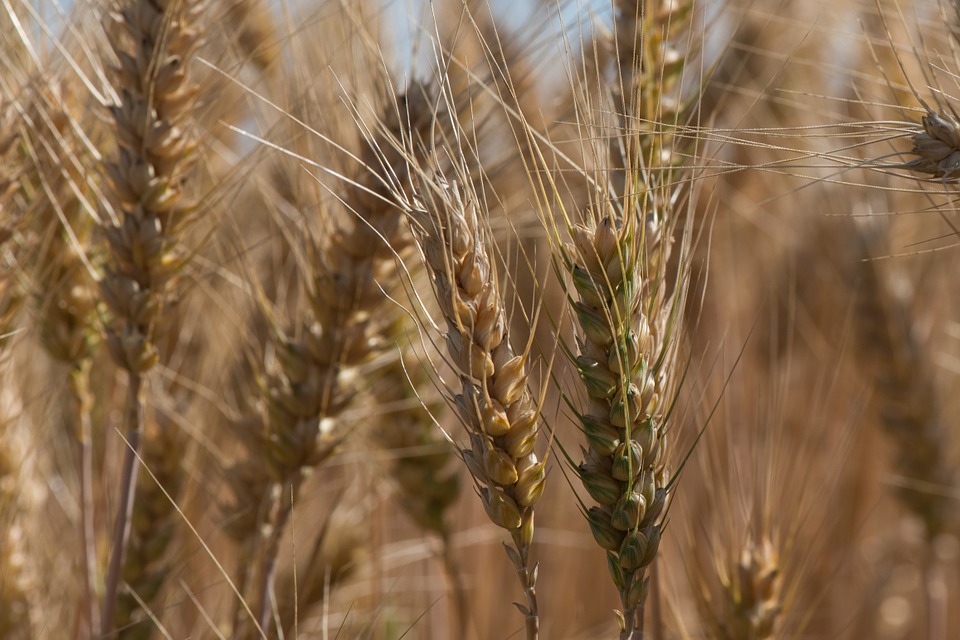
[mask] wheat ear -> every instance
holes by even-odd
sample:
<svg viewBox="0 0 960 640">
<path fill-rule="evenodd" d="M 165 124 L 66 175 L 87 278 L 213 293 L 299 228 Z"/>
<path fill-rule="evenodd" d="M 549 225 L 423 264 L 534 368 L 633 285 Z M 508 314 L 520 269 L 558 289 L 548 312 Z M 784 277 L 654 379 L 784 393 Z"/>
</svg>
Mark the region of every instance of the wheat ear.
<svg viewBox="0 0 960 640">
<path fill-rule="evenodd" d="M 107 347 L 116 363 L 128 373 L 127 444 L 121 475 L 119 501 L 106 584 L 102 619 L 105 632 L 112 633 L 119 584 L 129 535 L 143 425 L 142 377 L 158 362 L 156 342 L 163 330 L 175 292 L 176 280 L 185 260 L 178 246 L 186 228 L 194 218 L 195 206 L 183 196 L 184 185 L 196 160 L 196 147 L 189 134 L 189 116 L 198 88 L 187 79 L 189 63 L 199 42 L 199 31 L 191 25 L 202 5 L 174 0 L 130 0 L 110 14 L 109 30 L 117 64 L 114 68 L 118 101 L 112 111 L 118 146 L 117 155 L 104 166 L 111 185 L 111 208 L 104 207 L 102 217 L 108 248 L 107 266 L 99 288 L 111 315 L 106 328 Z"/>
<path fill-rule="evenodd" d="M 20 501 L 22 451 L 15 445 L 16 439 L 11 436 L 9 419 L 4 415 L 0 420 L 0 636 L 14 640 L 26 640 L 34 636 L 31 621 L 30 582 L 24 566 L 24 555 L 22 547 L 23 532 L 21 524 L 22 508 Z M 20 188 L 18 177 L 20 170 L 15 161 L 6 157 L 10 149 L 20 142 L 19 137 L 11 125 L 13 112 L 9 104 L 0 103 L 0 122 L 5 133 L 0 134 L 0 356 L 7 350 L 14 326 L 14 319 L 23 297 L 16 284 L 16 271 L 21 268 L 11 250 L 11 241 L 23 223 L 18 206 L 13 197 Z"/>
<path fill-rule="evenodd" d="M 624 638 L 630 638 L 645 603 L 645 570 L 656 556 L 661 534 L 660 518 L 667 500 L 668 482 L 664 467 L 664 429 L 675 371 L 669 323 L 673 305 L 667 303 L 665 266 L 670 238 L 664 235 L 657 212 L 627 211 L 623 217 L 608 214 L 589 226 L 576 226 L 568 264 L 579 299 L 574 305 L 583 334 L 576 364 L 589 399 L 579 418 L 589 446 L 578 472 L 587 491 L 599 505 L 588 509 L 588 522 L 598 543 L 608 551 L 610 573 L 622 597 Z M 652 225 L 643 225 L 644 215 L 651 215 Z"/>
<path fill-rule="evenodd" d="M 895 464 L 910 484 L 900 489 L 899 496 L 903 505 L 923 522 L 928 539 L 932 541 L 949 525 L 955 514 L 951 499 L 941 488 L 953 486 L 955 474 L 948 458 L 947 436 L 935 383 L 934 368 L 915 331 L 908 302 L 891 287 L 888 269 L 894 266 L 877 258 L 888 254 L 881 229 L 870 229 L 861 236 L 861 258 L 858 269 L 859 277 L 858 315 L 860 319 L 859 352 L 869 371 L 876 371 L 876 388 L 875 405 L 888 435 L 896 446 L 897 456 Z"/>
<path fill-rule="evenodd" d="M 903 167 L 926 174 L 941 181 L 953 181 L 960 177 L 960 123 L 954 115 L 929 111 L 921 119 L 922 130 L 914 134 L 911 152 L 916 158 L 906 163 Z"/>
<path fill-rule="evenodd" d="M 625 169 L 639 157 L 649 167 L 674 167 L 683 160 L 676 152 L 679 138 L 676 132 L 688 117 L 696 92 L 683 96 L 682 89 L 686 59 L 696 53 L 692 51 L 680 52 L 678 45 L 690 26 L 693 7 L 691 0 L 615 0 L 616 17 L 612 47 L 614 51 L 616 79 L 610 88 L 613 100 L 613 108 L 619 119 L 621 133 L 630 132 L 633 140 L 623 135 L 611 135 L 611 157 L 615 166 Z M 615 192 L 622 193 L 624 185 L 619 182 L 625 176 L 613 174 Z"/>
<path fill-rule="evenodd" d="M 729 567 L 719 567 L 723 592 L 723 601 L 715 611 L 713 621 L 717 637 L 722 640 L 765 640 L 774 636 L 778 619 L 782 610 L 780 565 L 771 541 L 765 538 L 759 546 L 748 539 L 744 546 L 739 560 L 731 572 Z"/>
<path fill-rule="evenodd" d="M 274 584 L 280 542 L 293 508 L 290 496 L 296 497 L 307 474 L 330 458 L 351 430 L 336 420 L 357 393 L 355 369 L 386 348 L 384 333 L 393 314 L 382 292 L 399 286 L 394 261 L 411 243 L 402 211 L 392 204 L 391 186 L 401 179 L 406 165 L 396 150 L 402 124 L 422 118 L 423 110 L 418 107 L 413 93 L 397 98 L 384 112 L 380 129 L 370 133 L 360 157 L 364 171 L 342 198 L 348 211 L 308 253 L 307 270 L 309 312 L 303 319 L 302 338 L 291 338 L 278 326 L 274 325 L 274 343 L 279 367 L 262 381 L 263 413 L 255 447 L 265 454 L 266 461 L 254 454 L 234 469 L 236 501 L 231 510 L 254 515 L 254 527 L 233 526 L 232 531 L 248 548 L 259 547 L 262 561 L 255 575 L 247 575 L 263 629 L 269 631 L 271 607 L 268 600 Z M 244 466 L 267 466 L 266 473 Z M 241 524 L 251 525 L 249 516 Z M 258 541 L 261 530 L 267 533 Z"/>
<path fill-rule="evenodd" d="M 510 532 L 514 546 L 506 548 L 524 590 L 526 605 L 516 604 L 525 617 L 528 640 L 539 637 L 539 615 L 536 593 L 538 565 L 531 566 L 530 552 L 534 531 L 534 506 L 541 498 L 545 484 L 545 467 L 534 450 L 539 430 L 539 409 L 527 386 L 527 352 L 516 354 L 509 341 L 506 310 L 500 294 L 495 263 L 481 217 L 480 203 L 468 184 L 447 183 L 441 176 L 418 175 L 417 204 L 408 212 L 420 250 L 433 277 L 433 287 L 447 326 L 445 341 L 452 365 L 460 376 L 460 391 L 453 403 L 469 435 L 469 447 L 462 451 L 463 460 L 474 479 L 489 520 Z"/>
<path fill-rule="evenodd" d="M 612 171 L 596 184 L 609 183 L 616 200 L 599 191 L 585 224 L 565 223 L 573 241 L 558 253 L 578 299 L 572 302 L 581 332 L 576 365 L 588 399 L 579 417 L 588 445 L 578 470 L 585 489 L 598 504 L 587 511 L 588 523 L 597 542 L 608 552 L 608 569 L 619 592 L 623 609 L 618 614 L 622 640 L 643 636 L 643 617 L 648 588 L 646 570 L 656 557 L 662 533 L 662 518 L 670 484 L 664 460 L 666 422 L 679 377 L 675 361 L 679 341 L 674 326 L 684 305 L 689 274 L 683 257 L 672 287 L 667 270 L 683 188 L 671 183 L 679 174 L 678 138 L 673 131 L 690 113 L 679 97 L 685 62 L 672 43 L 689 24 L 690 2 L 618 1 L 614 33 L 618 80 L 611 89 L 620 124 L 611 158 Z"/>
<path fill-rule="evenodd" d="M 88 191 L 81 168 L 88 159 L 80 156 L 79 145 L 70 130 L 70 92 L 52 85 L 31 91 L 22 117 L 25 122 L 24 148 L 29 170 L 23 175 L 24 190 L 32 192 L 32 197 L 25 197 L 36 240 L 31 257 L 34 295 L 38 300 L 39 329 L 43 347 L 52 358 L 68 368 L 67 394 L 71 405 L 68 421 L 69 436 L 75 444 L 79 483 L 81 556 L 85 581 L 83 614 L 92 636 L 99 634 L 100 624 L 96 595 L 99 580 L 96 567 L 93 482 L 93 437 L 90 411 L 92 399 L 89 389 L 89 375 L 97 336 L 95 312 L 96 294 L 83 254 L 89 247 L 93 221 L 82 208 L 81 195 Z"/>
</svg>

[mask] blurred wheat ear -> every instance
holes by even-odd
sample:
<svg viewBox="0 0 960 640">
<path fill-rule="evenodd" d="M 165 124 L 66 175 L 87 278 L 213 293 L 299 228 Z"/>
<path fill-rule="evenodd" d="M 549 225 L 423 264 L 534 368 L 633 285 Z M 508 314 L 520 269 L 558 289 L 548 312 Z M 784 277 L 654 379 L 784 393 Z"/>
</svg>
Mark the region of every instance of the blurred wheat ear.
<svg viewBox="0 0 960 640">
<path fill-rule="evenodd" d="M 386 99 L 373 127 L 358 122 L 364 137 L 352 179 L 339 186 L 341 207 L 322 211 L 325 223 L 322 236 L 310 240 L 301 269 L 306 286 L 307 310 L 292 331 L 272 319 L 272 362 L 263 362 L 259 383 L 261 398 L 253 408 L 255 428 L 242 435 L 248 439 L 246 457 L 235 464 L 232 473 L 234 500 L 227 508 L 236 515 L 230 533 L 255 560 L 252 568 L 244 562 L 240 581 L 257 614 L 259 627 L 266 633 L 272 626 L 270 599 L 276 578 L 279 548 L 297 499 L 306 476 L 335 455 L 343 442 L 361 429 L 341 415 L 383 372 L 361 370 L 393 346 L 392 328 L 399 312 L 387 296 L 399 288 L 400 277 L 396 265 L 409 251 L 412 240 L 392 190 L 407 183 L 399 140 L 409 123 L 429 122 L 414 92 Z M 244 637 L 254 633 L 253 625 L 245 622 L 238 607 L 234 632 Z M 316 585 L 301 585 L 307 593 L 321 593 Z M 288 627 L 293 621 L 281 620 L 281 624 Z"/>
<path fill-rule="evenodd" d="M 25 566 L 23 545 L 24 529 L 21 521 L 24 507 L 20 504 L 23 454 L 12 431 L 12 416 L 4 415 L 0 417 L 0 568 L 0 635 L 16 640 L 33 638 L 32 613 L 34 608 L 29 596 L 33 586 Z M 0 122 L 7 133 L 0 136 L 0 249 L 0 348 L 0 363 L 5 362 L 7 346 L 14 339 L 13 330 L 15 317 L 23 297 L 15 278 L 18 266 L 10 249 L 11 239 L 23 223 L 12 197 L 20 187 L 18 176 L 20 172 L 12 148 L 20 143 L 16 130 L 11 126 L 13 111 L 9 103 L 0 103 Z"/>
<path fill-rule="evenodd" d="M 144 424 L 143 377 L 159 362 L 158 342 L 163 340 L 172 318 L 172 309 L 187 256 L 180 243 L 196 216 L 197 206 L 184 192 L 197 158 L 197 144 L 191 136 L 191 114 L 199 87 L 188 78 L 191 59 L 200 43 L 202 27 L 196 25 L 205 6 L 201 3 L 130 0 L 109 13 L 107 30 L 117 63 L 106 63 L 113 73 L 114 89 L 118 101 L 111 109 L 117 146 L 103 167 L 109 183 L 109 202 L 103 202 L 100 212 L 106 255 L 104 273 L 99 284 L 101 297 L 110 314 L 105 324 L 106 344 L 116 364 L 127 373 L 128 385 L 125 456 L 119 484 L 120 492 L 103 602 L 102 629 L 107 634 L 124 621 L 115 619 L 118 594 L 130 533 Z M 147 585 L 130 584 L 134 592 L 148 589 Z"/>
</svg>

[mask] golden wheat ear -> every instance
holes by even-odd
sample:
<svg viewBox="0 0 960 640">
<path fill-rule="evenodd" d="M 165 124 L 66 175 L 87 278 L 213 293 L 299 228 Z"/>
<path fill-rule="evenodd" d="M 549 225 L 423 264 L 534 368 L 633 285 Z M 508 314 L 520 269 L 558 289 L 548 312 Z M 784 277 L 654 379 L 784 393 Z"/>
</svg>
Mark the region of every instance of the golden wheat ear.
<svg viewBox="0 0 960 640">
<path fill-rule="evenodd" d="M 642 636 L 644 607 L 650 588 L 648 571 L 658 554 L 671 485 L 668 469 L 668 423 L 682 373 L 676 362 L 680 341 L 680 326 L 689 280 L 689 231 L 683 228 L 692 172 L 680 166 L 691 146 L 675 133 L 690 113 L 678 96 L 685 62 L 673 49 L 676 39 L 690 27 L 690 3 L 617 2 L 613 36 L 601 46 L 610 51 L 616 79 L 608 89 L 617 122 L 604 131 L 612 141 L 595 166 L 578 169 L 591 188 L 590 204 L 577 217 L 551 203 L 564 200 L 553 181 L 544 190 L 540 216 L 551 242 L 552 255 L 578 329 L 575 345 L 568 346 L 581 386 L 569 397 L 587 444 L 575 470 L 594 506 L 582 505 L 592 535 L 607 554 L 607 568 L 620 597 L 621 610 L 617 611 L 622 640 Z M 585 100 L 583 127 L 598 132 L 606 119 L 598 107 Z M 679 245 L 679 258 L 671 266 L 671 251 Z"/>
<path fill-rule="evenodd" d="M 433 289 L 446 325 L 444 339 L 450 364 L 459 377 L 459 387 L 449 389 L 453 406 L 468 434 L 469 444 L 461 452 L 491 522 L 510 532 L 514 546 L 506 549 L 524 590 L 526 604 L 516 604 L 525 618 L 527 639 L 533 640 L 539 633 L 539 612 L 535 590 L 538 571 L 530 556 L 534 532 L 534 508 L 544 492 L 546 476 L 545 465 L 535 451 L 541 418 L 535 397 L 528 388 L 528 352 L 515 352 L 510 340 L 506 307 L 503 300 L 494 250 L 491 245 L 483 205 L 469 181 L 449 181 L 434 169 L 414 169 L 415 195 L 407 214 L 423 259 L 432 276 Z"/>
</svg>

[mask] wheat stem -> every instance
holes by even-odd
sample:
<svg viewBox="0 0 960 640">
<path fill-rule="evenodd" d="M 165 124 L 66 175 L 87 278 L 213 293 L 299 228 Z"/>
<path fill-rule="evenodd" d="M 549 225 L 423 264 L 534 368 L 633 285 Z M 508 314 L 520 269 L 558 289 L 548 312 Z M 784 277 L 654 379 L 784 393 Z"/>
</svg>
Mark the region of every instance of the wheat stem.
<svg viewBox="0 0 960 640">
<path fill-rule="evenodd" d="M 136 482 L 139 466 L 137 462 L 141 452 L 141 439 L 144 420 L 141 396 L 141 375 L 131 371 L 128 378 L 128 403 L 126 425 L 126 446 L 120 478 L 120 498 L 118 503 L 105 588 L 102 618 L 105 636 L 111 634 L 114 629 L 114 613 L 116 609 L 118 591 L 130 533 L 130 519 L 133 512 Z"/>
<path fill-rule="evenodd" d="M 96 537 L 94 517 L 94 494 L 92 428 L 89 405 L 90 401 L 86 383 L 89 372 L 89 362 L 87 361 L 70 372 L 69 385 L 75 415 L 79 422 L 76 434 L 80 492 L 81 542 L 81 558 L 84 576 L 84 606 L 93 639 L 100 636 L 101 622 L 99 609 L 96 596 L 98 583 L 98 577 L 96 567 Z"/>
<path fill-rule="evenodd" d="M 299 496 L 301 487 L 305 476 L 302 471 L 297 473 L 290 479 L 282 484 L 277 499 L 277 505 L 276 515 L 271 524 L 271 532 L 267 539 L 263 556 L 260 582 L 258 586 L 259 600 L 259 612 L 260 628 L 269 631 L 271 627 L 271 618 L 272 608 L 270 604 L 275 583 L 280 544 L 293 510 L 295 496 Z"/>
</svg>

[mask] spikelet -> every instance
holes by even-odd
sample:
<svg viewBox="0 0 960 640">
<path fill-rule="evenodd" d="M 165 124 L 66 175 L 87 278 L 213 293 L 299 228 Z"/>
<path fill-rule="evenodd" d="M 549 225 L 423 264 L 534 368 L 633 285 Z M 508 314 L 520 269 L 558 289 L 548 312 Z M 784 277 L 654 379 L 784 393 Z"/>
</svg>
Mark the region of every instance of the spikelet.
<svg viewBox="0 0 960 640">
<path fill-rule="evenodd" d="M 927 174 L 939 180 L 950 182 L 960 179 L 960 123 L 954 115 L 929 111 L 922 119 L 922 130 L 913 135 L 913 147 L 910 153 L 917 157 L 903 165 L 909 169 Z"/>
<path fill-rule="evenodd" d="M 780 569 L 777 557 L 770 539 L 765 539 L 759 547 L 749 540 L 745 544 L 739 561 L 730 573 L 728 568 L 722 571 L 723 602 L 713 621 L 717 640 L 763 640 L 774 637 L 777 622 L 782 609 L 780 590 Z"/>
<path fill-rule="evenodd" d="M 107 342 L 111 355 L 120 367 L 136 376 L 150 370 L 158 360 L 157 343 L 184 259 L 179 244 L 195 212 L 195 205 L 184 197 L 184 188 L 196 159 L 197 144 L 190 138 L 190 109 L 199 88 L 188 80 L 189 61 L 199 44 L 200 32 L 191 25 L 202 6 L 195 3 L 140 0 L 132 0 L 110 15 L 110 35 L 118 64 L 114 69 L 119 103 L 112 107 L 118 147 L 116 155 L 105 167 L 111 186 L 113 211 L 103 213 L 109 256 L 101 287 L 102 296 L 114 318 L 107 329 Z"/>
</svg>

